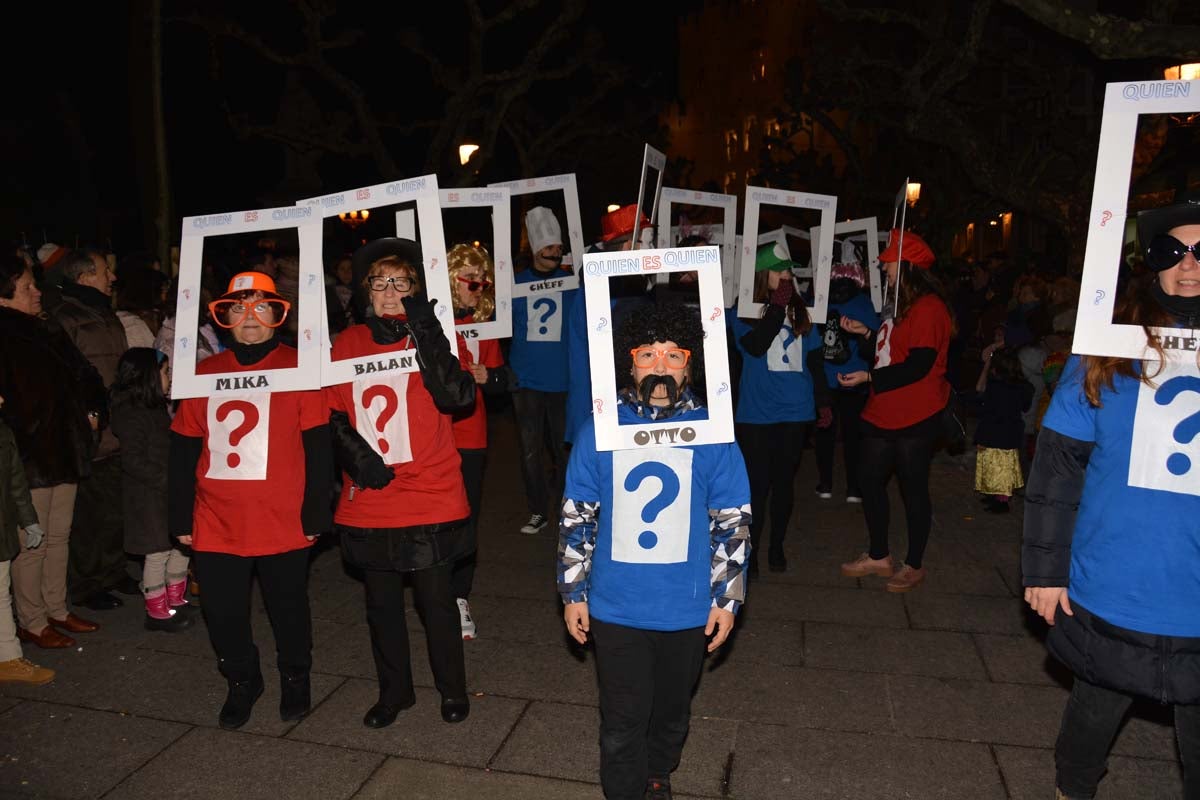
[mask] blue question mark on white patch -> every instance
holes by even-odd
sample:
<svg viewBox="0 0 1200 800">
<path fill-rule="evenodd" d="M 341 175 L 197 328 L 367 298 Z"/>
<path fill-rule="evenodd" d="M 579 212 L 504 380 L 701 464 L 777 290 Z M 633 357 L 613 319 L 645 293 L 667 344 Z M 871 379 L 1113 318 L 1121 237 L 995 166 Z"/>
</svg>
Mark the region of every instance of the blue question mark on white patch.
<svg viewBox="0 0 1200 800">
<path fill-rule="evenodd" d="M 659 479 L 661 486 L 660 491 L 646 503 L 641 513 L 642 520 L 648 524 L 653 523 L 660 513 L 671 505 L 680 494 L 680 482 L 674 471 L 660 462 L 648 461 L 637 465 L 627 474 L 624 484 L 625 490 L 631 493 L 637 491 L 646 478 L 653 477 Z M 645 530 L 638 535 L 638 545 L 647 550 L 653 549 L 658 543 L 660 537 L 651 530 Z"/>
<path fill-rule="evenodd" d="M 1164 406 L 1170 405 L 1181 393 L 1188 391 L 1200 392 L 1200 378 L 1192 376 L 1180 376 L 1167 380 L 1155 393 L 1154 397 L 1156 404 Z M 1184 418 L 1173 430 L 1173 436 L 1176 441 L 1182 444 L 1190 443 L 1200 431 L 1200 412 L 1196 412 Z M 1191 459 L 1185 453 L 1174 453 L 1168 457 L 1166 465 L 1169 472 L 1178 476 L 1186 474 L 1192 467 Z"/>
<path fill-rule="evenodd" d="M 536 311 L 544 308 L 545 310 L 537 320 L 540 325 L 539 333 L 543 335 L 548 332 L 547 322 L 554 314 L 557 308 L 557 302 L 550 298 L 543 297 L 536 300 L 532 303 L 532 307 Z"/>
<path fill-rule="evenodd" d="M 788 353 L 788 349 L 790 346 L 797 338 L 794 331 L 787 327 L 783 327 L 782 331 L 784 334 L 782 361 L 785 363 L 790 363 Z"/>
</svg>

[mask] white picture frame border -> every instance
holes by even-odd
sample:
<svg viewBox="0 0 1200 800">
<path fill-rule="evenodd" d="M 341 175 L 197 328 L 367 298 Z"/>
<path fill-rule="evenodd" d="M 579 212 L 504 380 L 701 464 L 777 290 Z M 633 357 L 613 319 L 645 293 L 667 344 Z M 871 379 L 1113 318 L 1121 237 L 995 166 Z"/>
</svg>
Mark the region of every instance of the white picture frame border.
<svg viewBox="0 0 1200 800">
<path fill-rule="evenodd" d="M 821 227 L 832 226 L 836 223 L 837 196 L 752 186 L 748 185 L 746 191 L 742 250 L 740 255 L 739 286 L 737 313 L 740 318 L 755 319 L 761 315 L 762 304 L 753 300 L 754 269 L 757 246 L 748 244 L 752 237 L 757 243 L 760 208 L 764 205 L 773 205 L 788 208 L 805 208 L 819 210 Z M 831 238 L 820 243 L 814 255 L 815 262 L 813 304 L 807 310 L 813 323 L 823 323 L 827 316 L 828 292 L 817 288 L 828 287 L 833 242 Z M 775 230 L 785 231 L 790 225 Z M 801 229 L 792 228 L 798 235 Z"/>
<path fill-rule="evenodd" d="M 470 188 L 439 189 L 439 202 L 443 210 L 457 208 L 492 208 L 492 241 L 495 252 L 491 253 L 494 273 L 495 309 L 495 318 L 489 321 L 460 324 L 456 325 L 456 331 L 467 337 L 479 340 L 507 338 L 512 336 L 512 298 L 513 276 L 512 257 L 511 196 L 508 189 L 501 187 L 472 187 Z"/>
<path fill-rule="evenodd" d="M 723 211 L 723 225 L 721 233 L 721 256 L 723 297 L 727 300 L 726 307 L 732 304 L 737 295 L 737 261 L 736 228 L 737 196 L 733 195 L 667 187 L 662 187 L 660 191 L 660 214 L 663 221 L 670 222 L 672 204 L 710 207 Z M 674 244 L 671 240 L 676 228 L 664 223 L 658 226 L 657 248 L 662 249 L 671 248 Z"/>
<path fill-rule="evenodd" d="M 883 290 L 879 267 L 880 237 L 877 217 L 865 217 L 840 222 L 835 225 L 833 235 L 835 239 L 844 234 L 844 238 L 857 242 L 865 240 L 868 263 L 864 267 L 869 283 L 869 290 L 876 312 L 881 312 L 883 305 Z M 822 226 L 814 226 L 811 231 L 811 236 L 816 239 L 822 235 Z M 863 235 L 858 237 L 854 236 L 855 232 Z"/>
<path fill-rule="evenodd" d="M 436 174 L 431 174 L 341 191 L 297 201 L 297 206 L 310 207 L 323 218 L 333 217 L 343 211 L 379 208 L 407 202 L 415 202 L 417 219 L 421 233 L 422 266 L 426 297 L 438 300 L 435 314 L 452 353 L 458 353 L 446 259 L 446 249 Z M 376 354 L 333 361 L 330 348 L 327 312 L 322 302 L 322 341 L 327 345 L 321 348 L 321 383 L 326 386 L 348 383 L 377 372 L 416 372 L 419 368 L 415 357 L 391 358 L 386 366 L 381 365 L 381 356 Z M 366 367 L 376 367 L 370 373 L 362 372 Z"/>
<path fill-rule="evenodd" d="M 325 305 L 322 260 L 321 218 L 311 210 L 286 206 L 184 217 L 182 225 L 171 394 L 172 399 L 245 395 L 252 384 L 254 390 L 274 392 L 311 390 L 321 387 L 321 317 Z M 293 368 L 204 374 L 196 374 L 196 340 L 199 335 L 200 305 L 204 241 L 211 237 L 267 231 L 296 228 L 299 248 L 299 269 L 296 307 L 289 312 L 297 314 L 297 366 Z"/>
<path fill-rule="evenodd" d="M 606 451 L 734 442 L 733 410 L 720 271 L 720 249 L 715 246 L 702 247 L 654 249 L 585 254 L 583 264 L 590 368 L 592 385 L 592 414 L 597 450 Z M 609 280 L 614 275 L 648 274 L 697 271 L 701 322 L 704 333 L 704 358 L 708 419 L 691 421 L 681 425 L 665 420 L 660 424 L 620 425 L 617 420 L 617 400 L 613 325 L 611 319 Z"/>
<path fill-rule="evenodd" d="M 1157 358 L 1157 353 L 1149 346 L 1142 326 L 1113 323 L 1118 277 L 1123 258 L 1128 200 L 1139 116 L 1151 114 L 1192 114 L 1200 112 L 1200 81 L 1164 81 L 1111 82 L 1106 86 L 1088 231 L 1072 351 L 1078 354 L 1136 359 Z M 1186 329 L 1154 328 L 1154 334 L 1162 338 L 1167 359 L 1196 359 L 1196 352 L 1183 346 L 1171 348 L 1170 343 L 1197 345 L 1196 331 L 1185 336 Z"/>
<path fill-rule="evenodd" d="M 513 270 L 513 282 L 510 290 L 512 299 L 575 289 L 580 287 L 579 268 L 584 254 L 583 233 L 576 176 L 574 172 L 557 175 L 489 183 L 487 188 L 504 188 L 510 191 L 510 216 L 512 198 L 549 191 L 562 191 L 564 195 L 564 206 L 567 217 L 567 237 L 572 260 L 571 274 L 564 273 L 545 281 L 535 281 L 527 283 L 515 283 L 517 271 Z"/>
</svg>

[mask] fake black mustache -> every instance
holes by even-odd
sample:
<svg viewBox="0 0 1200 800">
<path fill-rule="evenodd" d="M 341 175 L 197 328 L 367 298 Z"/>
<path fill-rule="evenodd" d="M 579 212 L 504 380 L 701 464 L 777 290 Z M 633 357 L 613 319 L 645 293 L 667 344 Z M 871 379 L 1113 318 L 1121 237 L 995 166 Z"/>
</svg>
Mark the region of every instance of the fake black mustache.
<svg viewBox="0 0 1200 800">
<path fill-rule="evenodd" d="M 554 256 L 542 256 L 543 260 L 551 262 L 557 266 L 561 265 L 563 259 L 563 255 L 558 255 Z"/>
<path fill-rule="evenodd" d="M 664 387 L 670 404 L 674 405 L 677 401 L 680 388 L 675 378 L 670 375 L 661 375 L 651 374 L 644 377 L 638 389 L 640 399 L 643 404 L 649 405 L 654 390 L 660 385 Z"/>
</svg>

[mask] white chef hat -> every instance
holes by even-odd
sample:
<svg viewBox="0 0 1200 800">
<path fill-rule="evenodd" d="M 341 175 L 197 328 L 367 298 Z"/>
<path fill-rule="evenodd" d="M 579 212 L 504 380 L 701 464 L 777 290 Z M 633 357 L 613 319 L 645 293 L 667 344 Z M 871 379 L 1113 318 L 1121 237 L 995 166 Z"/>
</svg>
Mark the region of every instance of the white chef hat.
<svg viewBox="0 0 1200 800">
<path fill-rule="evenodd" d="M 531 251 L 535 254 L 545 247 L 555 244 L 563 244 L 560 224 L 553 212 L 548 207 L 538 206 L 530 209 L 525 216 L 525 224 Z"/>
</svg>

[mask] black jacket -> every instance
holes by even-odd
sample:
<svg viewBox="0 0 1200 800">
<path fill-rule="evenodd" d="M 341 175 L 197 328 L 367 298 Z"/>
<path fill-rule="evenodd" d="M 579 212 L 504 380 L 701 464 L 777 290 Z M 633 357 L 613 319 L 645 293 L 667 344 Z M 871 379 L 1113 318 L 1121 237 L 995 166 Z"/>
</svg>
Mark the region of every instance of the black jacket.
<svg viewBox="0 0 1200 800">
<path fill-rule="evenodd" d="M 65 334 L 36 317 L 6 308 L 0 308 L 0 395 L 6 400 L 0 414 L 13 431 L 31 488 L 43 488 L 65 483 L 75 483 L 90 474 L 90 463 L 96 451 L 96 438 L 89 423 L 88 412 L 97 412 L 104 422 L 107 408 L 105 388 L 99 374 Z"/>
<path fill-rule="evenodd" d="M 168 462 L 170 419 L 165 406 L 153 409 L 124 404 L 112 408 L 112 431 L 121 443 L 122 499 L 125 552 L 142 555 L 169 550 L 172 545 L 167 532 Z"/>
</svg>

